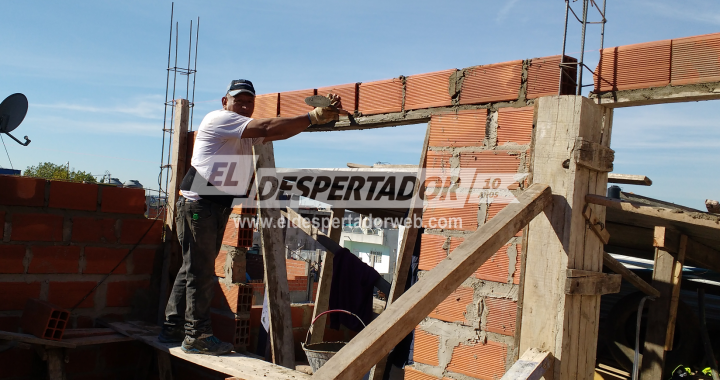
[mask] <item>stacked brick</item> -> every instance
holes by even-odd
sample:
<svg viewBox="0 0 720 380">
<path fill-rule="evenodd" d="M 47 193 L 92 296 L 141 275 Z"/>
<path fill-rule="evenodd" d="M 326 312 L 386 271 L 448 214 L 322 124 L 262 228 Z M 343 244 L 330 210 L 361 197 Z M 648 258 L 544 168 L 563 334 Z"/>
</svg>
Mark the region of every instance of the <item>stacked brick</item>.
<svg viewBox="0 0 720 380">
<path fill-rule="evenodd" d="M 3 330 L 18 331 L 22 312 L 28 299 L 36 298 L 66 309 L 72 308 L 107 274 L 119 264 L 111 276 L 72 312 L 67 327 L 92 327 L 94 318 L 111 315 L 123 316 L 131 312 L 131 305 L 149 309 L 158 302 L 150 284 L 156 258 L 161 259 L 162 222 L 145 218 L 145 195 L 143 189 L 132 189 L 13 176 L 0 176 L 0 282 L 0 325 Z M 120 261 L 137 245 L 135 249 L 125 261 Z"/>
<path fill-rule="evenodd" d="M 324 95 L 331 92 L 341 95 L 343 108 L 360 116 L 394 113 L 432 108 L 456 106 L 468 106 L 498 102 L 527 102 L 542 96 L 575 93 L 576 67 L 571 65 L 560 69 L 560 55 L 476 66 L 463 69 L 450 69 L 436 72 L 399 77 L 369 82 L 330 86 L 313 89 L 257 95 L 253 118 L 266 118 L 279 116 L 288 117 L 301 115 L 312 109 L 304 103 L 304 98 L 315 94 Z M 576 62 L 575 58 L 566 56 L 564 62 Z"/>
<path fill-rule="evenodd" d="M 711 34 L 608 48 L 602 50 L 600 62 L 595 71 L 595 92 L 641 89 L 657 87 L 720 82 L 720 33 Z"/>
<path fill-rule="evenodd" d="M 425 165 L 429 173 L 454 173 L 441 181 L 433 180 L 426 181 L 426 194 L 430 194 L 423 217 L 425 232 L 421 237 L 419 269 L 421 277 L 443 260 L 473 232 L 497 214 L 507 203 L 490 203 L 479 194 L 494 188 L 506 188 L 515 196 L 524 190 L 529 169 L 530 147 L 533 134 L 533 107 L 502 103 L 504 97 L 499 96 L 487 108 L 435 114 L 431 116 L 428 149 Z M 469 377 L 483 379 L 495 379 L 501 377 L 517 357 L 516 327 L 518 323 L 518 301 L 521 265 L 522 232 L 511 239 L 458 288 L 434 309 L 415 331 L 414 365 L 405 371 L 405 379 L 433 379 Z M 522 61 L 500 67 L 492 66 L 482 76 L 495 71 L 509 73 Z M 448 208 L 448 203 L 436 203 L 440 198 L 457 200 L 455 208 Z M 474 85 L 483 86 L 483 80 L 479 72 Z"/>
</svg>

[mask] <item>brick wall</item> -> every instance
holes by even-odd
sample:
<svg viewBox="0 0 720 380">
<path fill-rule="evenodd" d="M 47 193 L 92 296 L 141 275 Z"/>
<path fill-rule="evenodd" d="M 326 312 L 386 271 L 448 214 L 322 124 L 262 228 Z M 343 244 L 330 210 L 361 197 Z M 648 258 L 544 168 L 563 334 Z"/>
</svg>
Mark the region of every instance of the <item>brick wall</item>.
<svg viewBox="0 0 720 380">
<path fill-rule="evenodd" d="M 2 228 L 0 247 L 0 319 L 4 330 L 17 331 L 20 316 L 28 298 L 40 298 L 63 308 L 71 308 L 119 263 L 118 269 L 72 313 L 69 327 L 88 327 L 94 318 L 107 315 L 126 315 L 134 311 L 140 313 L 149 306 L 154 312 L 157 294 L 150 290 L 151 278 L 161 244 L 162 222 L 144 218 L 145 197 L 143 189 L 129 189 L 15 176 L 0 176 L 0 221 Z M 120 262 L 137 243 L 137 247 L 124 262 Z"/>
</svg>

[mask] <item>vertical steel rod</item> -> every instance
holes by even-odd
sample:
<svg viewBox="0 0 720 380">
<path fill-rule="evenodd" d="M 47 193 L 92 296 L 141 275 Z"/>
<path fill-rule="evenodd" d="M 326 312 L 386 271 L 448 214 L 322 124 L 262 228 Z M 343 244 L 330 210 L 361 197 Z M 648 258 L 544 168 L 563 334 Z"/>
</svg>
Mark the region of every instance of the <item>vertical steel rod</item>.
<svg viewBox="0 0 720 380">
<path fill-rule="evenodd" d="M 604 35 L 605 25 L 607 21 L 605 17 L 606 11 L 606 0 L 603 0 L 603 10 L 602 14 L 603 20 L 602 18 L 601 32 L 600 51 L 601 54 L 604 47 Z"/>
<path fill-rule="evenodd" d="M 162 177 L 164 168 L 165 146 L 165 141 L 167 122 L 167 107 L 169 87 L 169 80 L 170 68 L 172 45 L 172 35 L 174 11 L 174 1 L 171 5 L 171 17 L 169 39 L 166 84 L 165 100 L 163 124 L 161 156 L 161 160 L 160 171 L 158 178 L 158 199 L 160 199 L 162 195 Z M 163 214 L 163 222 L 165 222 L 165 217 Z"/>
<path fill-rule="evenodd" d="M 563 72 L 564 68 L 563 66 L 565 53 L 566 49 L 567 31 L 568 22 L 569 4 L 569 0 L 565 0 L 566 7 L 565 12 L 565 20 L 563 40 L 562 51 L 561 55 L 560 68 L 560 75 L 558 87 L 558 95 L 561 95 L 562 89 Z"/>
<path fill-rule="evenodd" d="M 190 65 L 191 61 L 192 45 L 192 33 L 193 27 L 192 20 L 190 20 L 190 27 L 189 40 L 188 61 L 187 67 L 186 90 L 186 99 L 189 99 L 189 87 Z"/>
<path fill-rule="evenodd" d="M 199 27 L 200 19 L 198 16 L 197 20 L 196 33 L 195 57 L 193 72 L 193 85 L 191 106 L 190 127 L 190 131 L 192 131 L 194 110 L 194 102 L 195 88 L 195 84 L 197 68 L 197 59 L 198 47 L 199 31 Z"/>
<path fill-rule="evenodd" d="M 580 62 L 578 65 L 578 82 L 577 95 L 581 97 L 582 93 L 584 64 L 584 55 L 585 37 L 587 21 L 587 16 L 588 6 L 589 0 L 583 0 L 583 15 L 582 24 L 581 43 Z"/>
</svg>

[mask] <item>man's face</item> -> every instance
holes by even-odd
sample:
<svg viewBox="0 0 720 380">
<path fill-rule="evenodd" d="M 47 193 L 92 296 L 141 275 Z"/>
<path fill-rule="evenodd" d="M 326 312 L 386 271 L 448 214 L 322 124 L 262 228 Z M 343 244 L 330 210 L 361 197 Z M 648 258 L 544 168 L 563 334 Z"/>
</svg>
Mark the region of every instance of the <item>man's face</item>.
<svg viewBox="0 0 720 380">
<path fill-rule="evenodd" d="M 250 94 L 245 92 L 241 92 L 235 96 L 231 96 L 227 95 L 222 98 L 223 109 L 234 112 L 243 116 L 250 117 L 252 116 L 254 109 L 255 101 L 255 97 Z"/>
</svg>

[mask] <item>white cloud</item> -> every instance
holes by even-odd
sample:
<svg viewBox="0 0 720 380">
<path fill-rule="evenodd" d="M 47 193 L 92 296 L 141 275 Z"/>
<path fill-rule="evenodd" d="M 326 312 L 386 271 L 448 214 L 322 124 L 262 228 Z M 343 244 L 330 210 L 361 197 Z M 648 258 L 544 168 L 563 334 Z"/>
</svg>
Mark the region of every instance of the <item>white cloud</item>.
<svg viewBox="0 0 720 380">
<path fill-rule="evenodd" d="M 114 105 L 104 106 L 96 106 L 87 104 L 71 103 L 60 103 L 44 104 L 33 103 L 30 107 L 37 107 L 43 109 L 48 109 L 89 113 L 121 114 L 146 119 L 162 120 L 164 109 L 164 99 L 159 95 L 145 95 L 136 97 L 129 101 Z"/>
<path fill-rule="evenodd" d="M 59 130 L 63 133 L 81 133 L 104 134 L 125 134 L 157 137 L 161 137 L 162 121 L 149 122 L 129 121 L 116 121 L 111 118 L 103 118 L 79 120 L 67 117 L 53 116 L 40 116 L 38 117 L 29 117 L 24 124 L 28 131 L 33 129 L 50 130 L 56 134 Z"/>
</svg>

